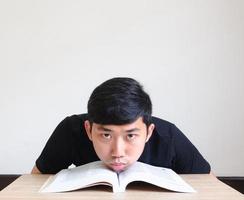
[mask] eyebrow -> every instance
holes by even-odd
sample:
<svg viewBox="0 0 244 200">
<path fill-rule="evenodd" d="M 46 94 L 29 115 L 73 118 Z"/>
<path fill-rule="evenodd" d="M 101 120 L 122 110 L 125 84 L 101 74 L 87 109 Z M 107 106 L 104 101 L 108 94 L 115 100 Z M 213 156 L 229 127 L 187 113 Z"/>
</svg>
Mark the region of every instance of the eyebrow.
<svg viewBox="0 0 244 200">
<path fill-rule="evenodd" d="M 98 127 L 99 132 L 100 131 L 103 131 L 112 132 L 112 130 L 104 127 Z"/>
<path fill-rule="evenodd" d="M 126 133 L 130 133 L 141 130 L 138 128 L 133 128 L 125 131 Z"/>
<path fill-rule="evenodd" d="M 99 132 L 100 131 L 113 132 L 113 130 L 103 127 L 98 127 Z M 124 132 L 129 133 L 130 133 L 141 130 L 138 128 L 131 128 L 133 129 L 129 129 Z"/>
</svg>

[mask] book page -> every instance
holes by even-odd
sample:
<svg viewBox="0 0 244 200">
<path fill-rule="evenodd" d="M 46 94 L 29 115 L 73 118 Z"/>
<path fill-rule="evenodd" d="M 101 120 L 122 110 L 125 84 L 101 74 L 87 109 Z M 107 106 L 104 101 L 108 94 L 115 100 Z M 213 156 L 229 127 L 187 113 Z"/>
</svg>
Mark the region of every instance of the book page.
<svg viewBox="0 0 244 200">
<path fill-rule="evenodd" d="M 163 188 L 174 191 L 183 192 L 195 192 L 195 190 L 189 185 L 177 174 L 172 170 L 167 168 L 157 167 L 143 163 L 139 162 L 136 162 L 126 170 L 120 173 L 119 175 L 120 191 L 123 192 L 128 184 L 131 182 L 136 181 L 143 181 Z"/>
<path fill-rule="evenodd" d="M 66 169 L 62 170 L 53 177 L 47 180 L 47 181 L 40 190 L 40 192 L 61 192 L 75 190 L 83 188 L 92 186 L 93 185 L 107 185 L 114 186 L 115 190 L 118 186 L 118 179 L 117 174 L 109 169 L 100 161 L 96 161 L 96 162 L 89 163 L 81 166 L 69 169 Z"/>
</svg>

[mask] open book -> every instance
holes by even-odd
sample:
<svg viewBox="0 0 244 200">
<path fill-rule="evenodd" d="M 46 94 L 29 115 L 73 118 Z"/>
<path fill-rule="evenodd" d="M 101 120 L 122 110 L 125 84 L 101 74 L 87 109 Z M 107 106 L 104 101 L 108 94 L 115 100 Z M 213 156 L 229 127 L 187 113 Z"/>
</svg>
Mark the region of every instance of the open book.
<svg viewBox="0 0 244 200">
<path fill-rule="evenodd" d="M 109 169 L 100 161 L 89 163 L 75 168 L 67 169 L 62 170 L 54 176 L 50 177 L 44 184 L 41 188 L 39 192 L 61 192 L 70 191 L 93 186 L 96 185 L 107 185 L 111 186 L 114 192 L 124 192 L 128 184 L 134 181 L 141 181 L 145 182 L 170 190 L 180 192 L 195 192 L 195 190 L 189 185 L 178 175 L 172 170 L 167 168 L 157 167 L 148 164 L 137 162 L 124 171 L 117 173 Z"/>
</svg>

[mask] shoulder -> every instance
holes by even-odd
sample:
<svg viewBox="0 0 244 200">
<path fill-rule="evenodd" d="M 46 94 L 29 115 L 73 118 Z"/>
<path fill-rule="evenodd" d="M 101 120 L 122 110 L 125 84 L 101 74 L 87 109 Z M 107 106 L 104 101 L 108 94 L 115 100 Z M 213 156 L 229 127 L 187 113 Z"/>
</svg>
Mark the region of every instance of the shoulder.
<svg viewBox="0 0 244 200">
<path fill-rule="evenodd" d="M 151 137 L 147 143 L 146 143 L 144 151 L 140 159 L 140 161 L 157 166 L 172 168 L 172 161 L 175 155 L 175 151 L 174 144 L 175 136 L 174 129 L 175 125 L 172 123 L 163 119 L 158 118 L 153 116 L 152 118 L 152 122 L 155 126 L 153 133 Z"/>
<path fill-rule="evenodd" d="M 87 121 L 87 114 L 85 113 L 83 114 L 76 114 L 68 116 L 60 123 L 64 123 L 71 128 L 80 128 L 81 125 L 82 127 L 85 121 L 86 119 Z"/>
<path fill-rule="evenodd" d="M 187 139 L 183 132 L 178 128 L 175 124 L 160 118 L 152 116 L 152 122 L 155 126 L 153 133 L 152 138 L 154 138 L 154 141 L 163 141 L 171 144 L 172 145 L 176 143 L 174 142 L 180 141 L 182 142 L 186 140 Z"/>
<path fill-rule="evenodd" d="M 160 136 L 163 137 L 172 137 L 172 133 L 173 133 L 175 128 L 177 127 L 172 123 L 163 119 L 153 116 L 152 118 L 152 122 L 155 126 L 154 132 Z"/>
<path fill-rule="evenodd" d="M 75 114 L 66 117 L 60 122 L 54 131 L 52 135 L 53 137 L 56 136 L 60 137 L 63 136 L 68 137 L 72 137 L 76 135 L 80 135 L 81 132 L 84 132 L 84 122 L 87 118 L 87 114 Z"/>
</svg>

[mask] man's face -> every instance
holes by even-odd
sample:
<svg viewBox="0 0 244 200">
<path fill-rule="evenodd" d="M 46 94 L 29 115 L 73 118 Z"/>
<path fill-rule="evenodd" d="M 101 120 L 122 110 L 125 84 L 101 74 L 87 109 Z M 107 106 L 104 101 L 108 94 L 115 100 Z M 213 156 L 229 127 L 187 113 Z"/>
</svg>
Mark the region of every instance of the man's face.
<svg viewBox="0 0 244 200">
<path fill-rule="evenodd" d="M 154 128 L 154 124 L 152 124 L 147 128 L 141 116 L 134 122 L 129 124 L 121 125 L 104 125 L 93 123 L 91 128 L 89 121 L 85 121 L 85 127 L 89 138 L 93 143 L 95 151 L 98 156 L 108 167 L 117 172 L 125 170 L 129 166 L 138 160 L 143 151 L 145 144 L 149 139 L 152 134 Z"/>
</svg>

